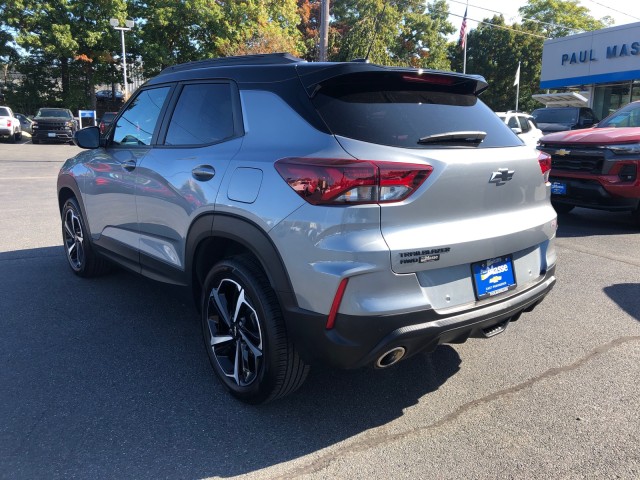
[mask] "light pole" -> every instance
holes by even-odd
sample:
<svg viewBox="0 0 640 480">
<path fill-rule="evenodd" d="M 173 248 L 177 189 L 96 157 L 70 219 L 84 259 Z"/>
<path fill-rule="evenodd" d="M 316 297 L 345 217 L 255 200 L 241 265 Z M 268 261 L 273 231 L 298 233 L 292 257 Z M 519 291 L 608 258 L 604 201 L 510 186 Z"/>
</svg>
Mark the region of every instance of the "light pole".
<svg viewBox="0 0 640 480">
<path fill-rule="evenodd" d="M 125 20 L 125 27 L 120 26 L 119 20 L 115 18 L 110 18 L 110 25 L 115 29 L 121 31 L 122 55 L 122 61 L 124 81 L 124 89 L 123 93 L 126 100 L 128 96 L 127 71 L 126 58 L 125 41 L 124 32 L 131 30 L 134 25 L 134 20 Z"/>
</svg>

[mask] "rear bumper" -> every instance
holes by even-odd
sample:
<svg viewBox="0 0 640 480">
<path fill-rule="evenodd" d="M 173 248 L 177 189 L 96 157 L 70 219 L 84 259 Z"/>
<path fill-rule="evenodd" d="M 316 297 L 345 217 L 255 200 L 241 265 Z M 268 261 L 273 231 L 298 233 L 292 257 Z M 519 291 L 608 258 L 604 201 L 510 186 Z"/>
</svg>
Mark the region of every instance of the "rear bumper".
<svg viewBox="0 0 640 480">
<path fill-rule="evenodd" d="M 552 290 L 555 280 L 555 265 L 544 273 L 543 278 L 530 288 L 499 300 L 466 310 L 449 313 L 439 313 L 434 310 L 427 310 L 395 315 L 372 317 L 337 315 L 334 329 L 325 330 L 326 316 L 290 310 L 286 312 L 288 330 L 301 356 L 309 363 L 325 363 L 339 368 L 350 369 L 374 364 L 379 357 L 393 348 L 402 347 L 406 350 L 405 359 L 422 351 L 429 351 L 444 343 L 461 343 L 472 337 L 489 337 L 493 331 L 499 331 L 510 321 L 518 319 L 523 312 L 531 311 Z"/>
<path fill-rule="evenodd" d="M 10 136 L 13 134 L 13 130 L 10 128 L 4 127 L 0 127 L 0 136 Z"/>
</svg>

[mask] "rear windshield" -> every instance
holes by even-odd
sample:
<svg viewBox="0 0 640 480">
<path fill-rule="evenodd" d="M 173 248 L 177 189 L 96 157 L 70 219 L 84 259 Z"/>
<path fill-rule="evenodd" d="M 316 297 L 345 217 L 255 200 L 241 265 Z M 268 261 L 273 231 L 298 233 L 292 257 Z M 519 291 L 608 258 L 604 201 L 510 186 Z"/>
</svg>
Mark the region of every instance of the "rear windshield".
<svg viewBox="0 0 640 480">
<path fill-rule="evenodd" d="M 420 139 L 434 135 L 457 132 L 483 132 L 487 135 L 477 148 L 513 146 L 522 145 L 521 141 L 488 107 L 466 88 L 447 83 L 446 77 L 442 77 L 442 83 L 419 83 L 406 76 L 378 78 L 374 75 L 353 74 L 331 80 L 331 85 L 320 88 L 313 99 L 314 105 L 332 133 L 338 135 L 377 144 L 409 148 L 442 148 L 441 144 L 419 144 Z"/>
<path fill-rule="evenodd" d="M 10 116 L 8 109 L 1 107 L 0 108 L 0 116 Z"/>
<path fill-rule="evenodd" d="M 577 123 L 578 113 L 578 109 L 569 108 L 569 109 L 552 109 L 543 109 L 535 110 L 532 114 L 537 123 Z"/>
</svg>

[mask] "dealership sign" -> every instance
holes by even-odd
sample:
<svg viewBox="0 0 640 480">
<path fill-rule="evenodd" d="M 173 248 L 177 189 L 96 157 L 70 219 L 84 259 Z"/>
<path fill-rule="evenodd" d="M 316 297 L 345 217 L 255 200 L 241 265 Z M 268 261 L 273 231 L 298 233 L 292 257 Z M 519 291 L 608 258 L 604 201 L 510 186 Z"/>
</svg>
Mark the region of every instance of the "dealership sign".
<svg viewBox="0 0 640 480">
<path fill-rule="evenodd" d="M 546 41 L 543 48 L 542 72 L 540 88 L 553 88 L 633 80 L 640 79 L 640 23 L 635 23 L 618 27 L 614 27 Z"/>
</svg>

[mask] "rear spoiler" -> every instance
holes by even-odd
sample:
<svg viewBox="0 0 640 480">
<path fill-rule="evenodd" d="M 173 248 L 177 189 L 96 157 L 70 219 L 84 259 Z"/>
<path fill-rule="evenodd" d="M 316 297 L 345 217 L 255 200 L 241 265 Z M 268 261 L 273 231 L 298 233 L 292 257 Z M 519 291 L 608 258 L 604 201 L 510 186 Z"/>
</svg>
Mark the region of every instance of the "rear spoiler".
<svg viewBox="0 0 640 480">
<path fill-rule="evenodd" d="M 322 87 L 346 83 L 377 81 L 404 81 L 418 84 L 431 85 L 445 85 L 456 93 L 479 95 L 489 87 L 487 81 L 481 75 L 469 75 L 446 71 L 396 67 L 387 67 L 361 62 L 351 62 L 349 63 L 304 63 L 296 66 L 299 77 L 309 97 L 313 98 Z"/>
</svg>

